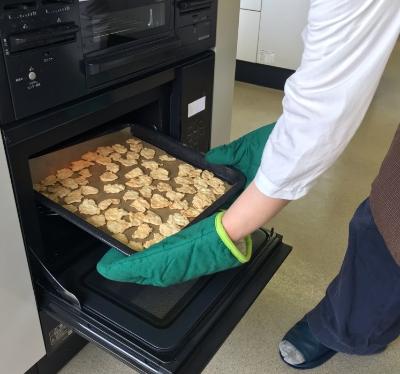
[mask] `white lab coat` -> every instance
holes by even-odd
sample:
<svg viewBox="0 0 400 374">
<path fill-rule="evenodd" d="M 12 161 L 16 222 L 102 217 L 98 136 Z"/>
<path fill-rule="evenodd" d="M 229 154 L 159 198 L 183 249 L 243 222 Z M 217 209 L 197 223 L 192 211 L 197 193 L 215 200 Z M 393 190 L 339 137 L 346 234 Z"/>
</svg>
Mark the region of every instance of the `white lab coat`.
<svg viewBox="0 0 400 374">
<path fill-rule="evenodd" d="M 267 196 L 291 200 L 297 199 L 307 194 L 317 178 L 333 164 L 348 144 L 363 120 L 400 32 L 400 0 L 311 0 L 308 24 L 303 34 L 305 48 L 300 68 L 288 80 L 285 86 L 284 110 L 265 148 L 261 165 L 255 179 L 256 186 Z"/>
</svg>

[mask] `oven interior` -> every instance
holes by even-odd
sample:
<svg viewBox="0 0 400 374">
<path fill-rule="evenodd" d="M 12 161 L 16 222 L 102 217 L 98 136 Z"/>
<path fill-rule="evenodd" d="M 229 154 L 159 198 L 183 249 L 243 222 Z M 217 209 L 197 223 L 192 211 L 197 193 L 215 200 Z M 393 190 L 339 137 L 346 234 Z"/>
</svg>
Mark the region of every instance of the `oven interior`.
<svg viewBox="0 0 400 374">
<path fill-rule="evenodd" d="M 217 277 L 206 277 L 168 288 L 161 288 L 108 281 L 96 272 L 96 264 L 110 248 L 100 241 L 39 203 L 36 203 L 36 212 L 41 237 L 42 247 L 40 259 L 43 264 L 56 280 L 79 300 L 81 308 L 92 317 L 111 325 L 131 340 L 163 357 L 170 357 L 182 347 L 191 335 L 195 326 L 200 326 L 203 319 L 220 302 L 221 298 L 234 283 L 240 270 L 229 271 Z M 32 156 L 29 161 L 29 166 L 32 182 L 35 183 L 59 169 L 68 166 L 70 162 L 79 159 L 82 154 L 99 146 L 121 143 L 132 135 L 130 126 L 126 124 L 128 120 L 158 129 L 160 122 L 156 104 L 150 104 L 114 120 L 91 131 L 87 132 Z M 261 232 L 256 235 L 259 246 L 267 240 L 267 235 Z"/>
</svg>

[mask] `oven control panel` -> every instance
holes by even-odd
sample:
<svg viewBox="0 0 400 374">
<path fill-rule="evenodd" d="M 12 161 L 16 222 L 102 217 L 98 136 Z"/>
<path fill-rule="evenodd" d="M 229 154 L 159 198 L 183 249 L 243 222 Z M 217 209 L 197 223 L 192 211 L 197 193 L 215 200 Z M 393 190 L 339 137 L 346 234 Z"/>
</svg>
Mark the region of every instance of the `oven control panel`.
<svg viewBox="0 0 400 374">
<path fill-rule="evenodd" d="M 0 18 L 1 43 L 9 84 L 16 119 L 22 118 L 70 100 L 79 96 L 85 87 L 84 76 L 79 65 L 83 58 L 81 44 L 79 20 L 79 7 L 78 0 L 12 0 L 1 1 Z"/>
</svg>

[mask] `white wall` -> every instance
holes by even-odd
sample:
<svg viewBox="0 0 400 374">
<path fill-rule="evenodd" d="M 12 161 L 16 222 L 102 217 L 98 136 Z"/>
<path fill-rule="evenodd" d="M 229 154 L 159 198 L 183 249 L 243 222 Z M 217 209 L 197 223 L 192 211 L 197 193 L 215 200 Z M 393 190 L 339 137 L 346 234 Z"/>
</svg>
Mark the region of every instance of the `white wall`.
<svg viewBox="0 0 400 374">
<path fill-rule="evenodd" d="M 218 14 L 217 37 L 215 52 L 216 58 L 214 92 L 211 145 L 212 147 L 229 142 L 232 117 L 233 94 L 235 77 L 236 61 L 237 43 L 239 19 L 240 0 L 219 0 L 218 5 Z"/>
<path fill-rule="evenodd" d="M 262 7 L 258 51 L 258 62 L 280 67 L 291 69 L 296 69 L 300 64 L 303 47 L 301 34 L 305 26 L 306 26 L 310 0 L 262 0 Z"/>
</svg>

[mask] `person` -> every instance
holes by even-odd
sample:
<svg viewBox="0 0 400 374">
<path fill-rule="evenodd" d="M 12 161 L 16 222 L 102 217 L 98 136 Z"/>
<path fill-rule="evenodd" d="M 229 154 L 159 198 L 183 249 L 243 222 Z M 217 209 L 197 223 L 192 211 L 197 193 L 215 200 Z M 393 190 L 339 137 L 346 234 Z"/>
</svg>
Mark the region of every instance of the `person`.
<svg viewBox="0 0 400 374">
<path fill-rule="evenodd" d="M 282 115 L 274 126 L 265 126 L 229 144 L 210 151 L 206 158 L 211 162 L 234 166 L 245 173 L 248 186 L 224 214 L 218 214 L 190 227 L 152 247 L 148 251 L 124 258 L 114 251 L 107 254 L 97 266 L 101 275 L 113 280 L 165 286 L 236 266 L 249 260 L 251 256 L 250 233 L 267 223 L 291 201 L 299 199 L 308 194 L 318 177 L 330 167 L 344 150 L 359 127 L 371 102 L 400 32 L 400 4 L 398 0 L 311 0 L 307 26 L 303 34 L 304 51 L 300 68 L 286 81 Z M 280 355 L 286 364 L 298 369 L 307 369 L 321 365 L 338 352 L 362 355 L 379 353 L 400 335 L 400 127 L 379 175 L 373 185 L 371 196 L 359 206 L 350 224 L 348 249 L 341 270 L 329 287 L 323 300 L 286 334 L 279 346 Z"/>
</svg>

